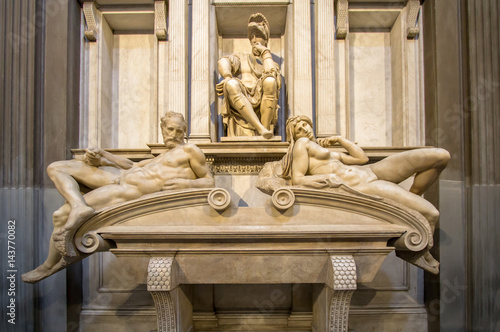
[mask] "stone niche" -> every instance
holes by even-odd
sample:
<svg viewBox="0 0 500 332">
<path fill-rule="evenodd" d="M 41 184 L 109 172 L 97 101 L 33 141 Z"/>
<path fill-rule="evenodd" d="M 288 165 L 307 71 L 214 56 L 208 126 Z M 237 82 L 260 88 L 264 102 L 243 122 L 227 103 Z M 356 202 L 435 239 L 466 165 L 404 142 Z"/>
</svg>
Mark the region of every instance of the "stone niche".
<svg viewBox="0 0 500 332">
<path fill-rule="evenodd" d="M 250 15 L 257 13 L 262 13 L 267 19 L 269 23 L 271 36 L 268 45 L 273 55 L 273 59 L 280 67 L 282 78 L 282 85 L 278 104 L 280 107 L 279 118 L 276 126 L 275 135 L 284 137 L 284 124 L 286 120 L 285 111 L 287 106 L 285 102 L 285 94 L 287 82 L 287 64 L 285 60 L 287 52 L 293 50 L 287 39 L 291 32 L 287 30 L 287 24 L 290 25 L 289 5 L 289 1 L 270 1 L 268 5 L 264 2 L 246 1 L 216 1 L 212 1 L 215 12 L 215 21 L 217 37 L 217 56 L 215 60 L 216 62 L 220 57 L 230 55 L 236 52 L 240 52 L 251 53 L 251 46 L 247 36 L 247 26 Z M 218 120 L 218 137 L 225 136 L 221 119 Z M 222 106 L 222 98 L 218 98 L 218 115 Z"/>
<path fill-rule="evenodd" d="M 82 38 L 81 113 L 81 130 L 80 141 L 82 146 L 98 146 L 127 149 L 141 147 L 147 142 L 157 142 L 157 128 L 158 119 L 157 98 L 159 65 L 158 56 L 158 42 L 154 32 L 155 13 L 153 1 L 119 1 L 101 0 L 97 2 L 85 2 L 83 8 L 82 29 L 85 29 L 86 38 Z"/>
<path fill-rule="evenodd" d="M 275 61 L 280 64 L 283 81 L 279 104 L 282 111 L 275 134 L 285 138 L 284 123 L 289 115 L 304 114 L 313 117 L 318 138 L 338 133 L 366 148 L 370 158 L 380 159 L 403 147 L 424 145 L 422 54 L 422 38 L 414 32 L 422 28 L 418 1 L 275 0 L 271 1 L 187 0 L 156 1 L 140 0 L 99 0 L 85 3 L 82 12 L 81 110 L 80 148 L 99 145 L 136 160 L 148 158 L 160 153 L 158 119 L 168 110 L 184 112 L 190 128 L 189 140 L 198 143 L 212 165 L 217 187 L 228 189 L 234 208 L 265 209 L 271 199 L 254 187 L 257 175 L 265 162 L 278 159 L 286 153 L 287 144 L 283 142 L 247 145 L 218 142 L 223 133 L 217 111 L 221 104 L 213 89 L 218 80 L 217 58 L 237 51 L 250 51 L 246 28 L 249 15 L 261 11 L 269 21 L 271 30 L 270 46 Z M 264 284 L 248 285 L 199 284 L 190 288 L 195 331 L 271 330 L 288 331 L 311 331 L 314 285 L 306 283 Z M 80 323 L 80 331 L 149 331 L 157 328 L 155 306 L 145 283 L 144 258 L 135 257 L 117 258 L 112 252 L 95 253 L 83 261 L 83 299 Z M 427 316 L 423 303 L 422 272 L 390 253 L 371 282 L 359 283 L 351 303 L 349 326 L 352 331 L 427 331 Z"/>
<path fill-rule="evenodd" d="M 345 83 L 347 98 L 349 119 L 346 130 L 350 138 L 363 146 L 418 146 L 424 143 L 423 123 L 424 119 L 423 88 L 423 45 L 422 38 L 414 38 L 421 25 L 421 17 L 418 16 L 420 5 L 419 1 L 407 1 L 405 5 L 400 1 L 385 1 L 378 3 L 350 0 L 348 4 L 348 30 L 344 47 L 346 64 L 345 69 L 348 82 Z"/>
</svg>

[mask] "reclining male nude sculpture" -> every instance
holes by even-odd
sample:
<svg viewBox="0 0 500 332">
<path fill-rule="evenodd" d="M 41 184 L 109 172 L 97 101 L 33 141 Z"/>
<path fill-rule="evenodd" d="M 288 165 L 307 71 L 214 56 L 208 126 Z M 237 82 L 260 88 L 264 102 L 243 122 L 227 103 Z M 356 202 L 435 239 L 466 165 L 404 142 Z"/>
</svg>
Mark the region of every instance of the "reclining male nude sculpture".
<svg viewBox="0 0 500 332">
<path fill-rule="evenodd" d="M 450 156 L 446 150 L 439 148 L 426 148 L 407 151 L 395 154 L 375 163 L 364 165 L 368 162 L 368 158 L 363 150 L 352 142 L 339 136 L 316 140 L 313 132 L 311 120 L 305 116 L 295 116 L 287 120 L 286 127 L 287 138 L 290 143 L 288 151 L 281 161 L 282 172 L 281 177 L 292 181 L 292 185 L 301 185 L 318 189 L 337 187 L 344 185 L 362 193 L 387 198 L 419 212 L 427 219 L 434 233 L 439 216 L 439 212 L 433 205 L 421 196 L 438 177 L 448 163 Z M 426 250 L 414 264 L 436 273 L 439 269 L 439 262 Z M 409 178 L 415 174 L 412 186 L 409 191 L 397 184 Z M 348 154 L 336 152 L 330 152 L 326 147 L 338 144 L 347 150 Z"/>
<path fill-rule="evenodd" d="M 214 187 L 214 180 L 206 162 L 204 153 L 193 144 L 185 143 L 184 139 L 187 128 L 186 122 L 181 114 L 173 112 L 168 112 L 161 120 L 161 127 L 164 141 L 167 151 L 154 158 L 135 163 L 130 160 L 110 153 L 100 149 L 88 149 L 84 160 L 74 160 L 53 162 L 47 169 L 48 174 L 61 194 L 68 202 L 53 214 L 54 230 L 50 241 L 48 257 L 42 265 L 22 276 L 23 281 L 32 283 L 37 282 L 66 267 L 68 263 L 66 258 L 56 248 L 54 239 L 63 238 L 71 231 L 77 228 L 97 210 L 111 205 L 136 199 L 145 195 L 165 190 L 177 190 L 193 188 L 207 188 Z M 97 168 L 100 166 L 113 166 L 120 169 L 116 173 Z M 81 194 L 79 184 L 83 184 L 93 190 L 84 195 Z"/>
</svg>

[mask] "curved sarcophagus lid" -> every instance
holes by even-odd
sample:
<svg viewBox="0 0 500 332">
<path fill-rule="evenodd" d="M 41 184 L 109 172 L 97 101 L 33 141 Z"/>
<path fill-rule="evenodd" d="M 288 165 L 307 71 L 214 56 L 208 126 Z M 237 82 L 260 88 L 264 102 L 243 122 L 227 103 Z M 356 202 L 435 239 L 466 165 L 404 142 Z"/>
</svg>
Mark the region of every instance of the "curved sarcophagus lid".
<svg viewBox="0 0 500 332">
<path fill-rule="evenodd" d="M 427 220 L 417 212 L 387 200 L 341 190 L 330 191 L 291 187 L 277 189 L 264 207 L 239 207 L 232 204 L 229 192 L 224 189 L 200 189 L 177 192 L 163 192 L 145 196 L 139 199 L 103 209 L 83 224 L 68 242 L 81 257 L 97 252 L 109 250 L 116 254 L 171 252 L 219 252 L 256 251 L 284 251 L 292 253 L 309 252 L 334 252 L 354 250 L 357 254 L 380 252 L 386 254 L 394 249 L 411 257 L 432 246 L 432 235 Z"/>
</svg>

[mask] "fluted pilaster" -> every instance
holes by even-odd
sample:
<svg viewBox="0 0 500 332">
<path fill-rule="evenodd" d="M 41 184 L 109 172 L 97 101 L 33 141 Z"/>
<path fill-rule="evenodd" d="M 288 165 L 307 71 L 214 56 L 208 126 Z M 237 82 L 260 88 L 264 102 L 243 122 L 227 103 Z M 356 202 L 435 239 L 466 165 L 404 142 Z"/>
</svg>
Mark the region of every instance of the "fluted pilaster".
<svg viewBox="0 0 500 332">
<path fill-rule="evenodd" d="M 175 111 L 183 114 L 187 118 L 187 101 L 188 93 L 187 70 L 188 42 L 187 38 L 188 28 L 187 20 L 188 16 L 188 1 L 182 0 L 169 0 L 169 48 L 168 52 L 169 56 L 168 71 L 168 97 L 167 102 L 168 104 L 167 111 Z"/>
<path fill-rule="evenodd" d="M 338 134 L 336 117 L 335 92 L 335 56 L 334 52 L 335 32 L 334 7 L 334 0 L 326 0 L 322 1 L 318 1 L 315 6 L 316 38 L 316 117 L 322 121 L 317 121 L 317 136 L 322 137 L 327 137 L 334 134 Z"/>
<path fill-rule="evenodd" d="M 293 99 L 293 115 L 306 115 L 313 119 L 312 98 L 312 75 L 311 28 L 311 5 L 310 0 L 295 0 L 293 3 L 293 29 L 294 43 L 293 47 L 294 53 L 294 67 L 293 86 L 294 90 Z"/>
<path fill-rule="evenodd" d="M 210 70 L 209 66 L 210 56 L 210 33 L 210 16 L 209 9 L 210 5 L 209 0 L 193 0 L 192 5 L 192 36 L 191 77 L 191 115 L 190 120 L 191 128 L 189 136 L 190 140 L 205 141 L 210 141 L 210 132 L 209 128 L 210 114 Z"/>
</svg>

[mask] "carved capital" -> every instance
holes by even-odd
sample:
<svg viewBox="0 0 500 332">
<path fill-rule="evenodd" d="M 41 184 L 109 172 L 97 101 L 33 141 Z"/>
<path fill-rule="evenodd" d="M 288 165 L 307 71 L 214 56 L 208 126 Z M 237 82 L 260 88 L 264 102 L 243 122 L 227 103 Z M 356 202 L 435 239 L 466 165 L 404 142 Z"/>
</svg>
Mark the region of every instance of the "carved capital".
<svg viewBox="0 0 500 332">
<path fill-rule="evenodd" d="M 95 7 L 94 2 L 84 2 L 83 5 L 83 11 L 85 19 L 86 24 L 86 28 L 84 32 L 84 34 L 88 41 L 95 42 L 97 37 L 97 30 L 98 32 L 97 24 L 95 18 L 95 12 L 96 8 Z"/>
<path fill-rule="evenodd" d="M 407 6 L 407 18 L 406 23 L 407 27 L 407 38 L 410 39 L 415 38 L 416 36 L 419 32 L 419 28 L 417 24 L 418 15 L 420 11 L 420 1 L 418 0 L 409 0 Z"/>
<path fill-rule="evenodd" d="M 147 287 L 148 291 L 168 291 L 176 287 L 173 283 L 173 277 L 172 268 L 174 257 L 152 257 L 149 262 L 148 268 Z"/>
<path fill-rule="evenodd" d="M 156 1 L 154 2 L 155 10 L 155 28 L 154 26 L 156 37 L 160 40 L 167 40 L 167 8 L 166 1 Z"/>
<path fill-rule="evenodd" d="M 338 0 L 337 5 L 336 11 L 337 13 L 337 18 L 336 22 L 337 24 L 336 29 L 337 39 L 345 39 L 347 35 L 349 27 L 348 18 L 348 0 Z"/>
<path fill-rule="evenodd" d="M 174 256 L 169 257 L 154 257 L 150 258 L 148 267 L 147 288 L 153 298 L 157 314 L 158 330 L 160 332 L 176 332 L 175 305 L 170 292 L 175 287 L 172 276 L 173 276 L 173 268 Z"/>
<path fill-rule="evenodd" d="M 350 304 L 353 293 L 357 288 L 356 265 L 353 256 L 331 256 L 331 261 L 333 273 L 333 294 L 330 305 L 329 331 L 334 332 L 348 332 L 348 320 Z"/>
</svg>

